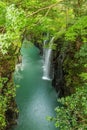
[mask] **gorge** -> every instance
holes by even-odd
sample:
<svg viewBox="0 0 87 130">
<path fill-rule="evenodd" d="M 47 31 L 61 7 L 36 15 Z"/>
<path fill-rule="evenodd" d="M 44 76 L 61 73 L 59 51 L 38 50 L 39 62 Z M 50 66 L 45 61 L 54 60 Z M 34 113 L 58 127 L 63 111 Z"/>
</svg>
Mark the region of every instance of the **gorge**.
<svg viewBox="0 0 87 130">
<path fill-rule="evenodd" d="M 16 126 L 11 130 L 25 130 L 25 128 L 31 130 L 56 130 L 52 122 L 47 121 L 47 116 L 53 116 L 55 115 L 54 108 L 58 105 L 57 100 L 57 94 L 53 87 L 52 86 L 52 81 L 48 79 L 44 80 L 42 79 L 43 75 L 43 67 L 42 69 L 43 63 L 43 56 L 40 56 L 39 53 L 40 50 L 33 45 L 34 44 L 27 44 L 29 45 L 24 44 L 21 50 L 21 54 L 23 55 L 22 60 L 22 65 L 24 66 L 23 70 L 20 69 L 15 71 L 15 83 L 20 85 L 20 86 L 17 90 L 16 102 L 17 102 L 19 110 L 19 116 L 17 126 Z M 49 62 L 48 60 L 47 62 Z M 47 55 L 46 56 L 47 58 Z"/>
</svg>

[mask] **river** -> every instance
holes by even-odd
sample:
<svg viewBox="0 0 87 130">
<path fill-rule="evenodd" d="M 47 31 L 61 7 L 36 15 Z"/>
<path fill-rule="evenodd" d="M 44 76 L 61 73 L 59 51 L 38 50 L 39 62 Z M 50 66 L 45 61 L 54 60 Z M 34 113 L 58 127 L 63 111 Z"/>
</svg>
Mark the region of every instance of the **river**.
<svg viewBox="0 0 87 130">
<path fill-rule="evenodd" d="M 19 112 L 18 125 L 14 126 L 15 127 L 11 129 L 14 130 L 58 130 L 54 127 L 54 123 L 47 121 L 46 117 L 49 116 L 54 116 L 55 114 L 54 109 L 57 105 L 57 95 L 54 89 L 51 85 L 51 81 L 45 80 L 42 79 L 43 75 L 43 67 L 42 69 L 43 64 L 43 60 L 42 56 L 39 55 L 39 50 L 34 45 L 30 44 L 31 45 L 26 45 L 24 44 L 21 50 L 22 55 L 22 68 L 20 69 L 16 72 L 15 73 L 14 79 L 16 84 L 19 84 L 20 86 L 21 87 L 17 88 L 16 96 L 16 100 L 19 110 Z"/>
</svg>

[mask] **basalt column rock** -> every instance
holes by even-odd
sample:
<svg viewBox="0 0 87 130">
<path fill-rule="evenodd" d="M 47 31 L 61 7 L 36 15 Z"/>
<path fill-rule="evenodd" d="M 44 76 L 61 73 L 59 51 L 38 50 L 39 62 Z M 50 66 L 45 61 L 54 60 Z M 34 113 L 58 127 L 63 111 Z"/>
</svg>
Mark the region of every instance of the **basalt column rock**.
<svg viewBox="0 0 87 130">
<path fill-rule="evenodd" d="M 53 86 L 59 94 L 59 96 L 63 96 L 64 94 L 64 76 L 63 67 L 63 63 L 65 55 L 61 50 L 62 45 L 61 47 L 61 45 L 62 41 L 56 41 L 56 49 L 53 53 L 53 62 L 52 62 L 54 70 L 54 77 L 52 81 L 52 84 Z"/>
</svg>

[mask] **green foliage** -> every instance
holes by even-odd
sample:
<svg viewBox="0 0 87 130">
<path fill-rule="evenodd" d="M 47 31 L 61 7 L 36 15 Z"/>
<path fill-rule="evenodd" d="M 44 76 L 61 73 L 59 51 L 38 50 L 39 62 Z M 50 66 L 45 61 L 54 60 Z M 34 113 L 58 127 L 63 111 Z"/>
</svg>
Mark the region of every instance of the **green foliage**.
<svg viewBox="0 0 87 130">
<path fill-rule="evenodd" d="M 86 38 L 87 34 L 87 16 L 84 16 L 80 17 L 77 21 L 76 19 L 76 23 L 74 25 L 70 26 L 68 30 L 67 31 L 65 37 L 66 35 L 66 40 L 69 41 L 76 41 L 78 37 L 81 38 L 82 42 L 85 43 L 87 42 L 87 36 Z"/>
<path fill-rule="evenodd" d="M 6 7 L 5 3 L 4 3 L 0 1 L 0 26 L 4 26 L 5 24 L 5 15 L 6 11 L 5 8 Z"/>
<path fill-rule="evenodd" d="M 5 114 L 7 106 L 7 101 L 6 97 L 0 96 L 0 129 L 3 130 L 5 129 L 6 125 L 6 119 Z"/>
<path fill-rule="evenodd" d="M 11 98 L 14 98 L 15 94 L 15 89 L 13 85 L 12 79 L 10 79 L 6 76 L 11 75 L 13 71 L 15 66 L 15 59 L 16 59 L 22 44 L 23 39 L 25 38 L 32 41 L 32 40 L 36 42 L 42 43 L 44 39 L 43 35 L 45 32 L 45 34 L 49 33 L 51 37 L 52 36 L 55 36 L 55 39 L 63 39 L 63 42 L 61 50 L 66 55 L 64 60 L 63 63 L 63 68 L 65 81 L 65 85 L 66 89 L 70 90 L 70 94 L 74 92 L 79 85 L 79 89 L 76 90 L 76 93 L 71 95 L 70 97 L 62 98 L 58 101 L 62 104 L 62 107 L 60 107 L 56 108 L 57 117 L 53 118 L 52 119 L 56 121 L 56 127 L 60 127 L 61 130 L 72 130 L 79 129 L 77 130 L 83 129 L 83 130 L 87 129 L 87 119 L 86 121 L 87 115 L 86 111 L 87 109 L 86 103 L 87 97 L 86 95 L 87 91 L 86 86 L 82 87 L 82 86 L 87 80 L 87 57 L 87 21 L 87 7 L 86 9 L 87 4 L 87 0 L 49 0 L 44 2 L 43 0 L 31 0 L 33 1 L 25 0 L 1 0 L 0 3 L 0 56 L 2 57 L 0 63 L 0 75 L 2 76 L 0 80 L 0 95 L 1 93 L 0 100 L 0 130 L 4 130 L 5 126 L 7 125 L 5 112 L 8 110 L 11 105 Z M 56 45 L 54 43 L 53 47 L 54 51 L 56 49 Z M 6 78 L 3 78 L 3 75 L 5 75 Z M 57 49 L 60 51 L 60 48 Z M 66 92 L 69 94 L 69 91 Z M 58 46 L 60 43 L 59 41 Z"/>
<path fill-rule="evenodd" d="M 1 44 L 2 44 L 0 48 L 5 52 L 11 44 L 15 46 L 21 46 L 21 35 L 22 37 L 24 32 L 26 37 L 26 33 L 30 39 L 30 41 L 33 37 L 38 39 L 39 36 L 39 41 L 42 40 L 42 36 L 43 32 L 48 33 L 48 31 L 51 35 L 55 35 L 57 38 L 61 36 L 60 35 L 64 34 L 69 24 L 75 24 L 73 23 L 77 20 L 79 21 L 74 25 L 70 27 L 66 33 L 66 39 L 69 40 L 75 40 L 78 34 L 80 28 L 86 25 L 87 23 L 84 17 L 81 18 L 79 17 L 83 16 L 84 15 L 85 17 L 86 8 L 85 8 L 87 3 L 86 0 L 79 0 L 81 1 L 76 0 L 72 1 L 73 0 L 53 0 L 45 2 L 42 0 L 35 1 L 37 0 L 30 1 L 24 0 L 25 1 L 19 0 L 21 1 L 17 0 L 11 1 L 12 0 L 5 1 L 7 0 L 4 0 L 0 2 L 1 9 L 0 13 L 2 18 L 1 17 L 1 21 L 3 21 L 2 25 L 6 27 L 4 27 L 5 34 L 2 34 L 0 38 Z M 86 30 L 85 33 L 84 30 L 83 28 L 81 33 L 84 33 L 86 34 Z M 83 40 L 86 41 L 86 38 L 83 37 Z M 77 15 L 80 14 L 81 14 L 81 16 Z M 79 18 L 80 18 L 80 20 L 78 20 Z M 81 22 L 82 19 L 83 22 Z M 78 24 L 79 22 L 80 22 L 80 24 Z M 11 39 L 8 38 L 11 37 Z M 4 17 L 4 21 L 3 19 Z"/>
<path fill-rule="evenodd" d="M 5 14 L 3 14 L 3 12 L 2 11 L 2 16 L 4 15 L 5 17 L 5 27 L 2 29 L 6 31 L 5 32 L 0 34 L 0 48 L 3 53 L 3 54 L 7 53 L 8 48 L 13 45 L 15 49 L 16 45 L 17 47 L 21 47 L 21 35 L 23 32 L 24 27 L 26 23 L 26 20 L 24 12 L 22 9 L 17 9 L 12 3 L 12 5 L 5 7 L 5 11 L 6 10 Z"/>
<path fill-rule="evenodd" d="M 7 31 L 17 32 L 16 33 L 18 32 L 19 34 L 21 30 L 22 32 L 22 30 L 25 26 L 26 22 L 25 15 L 24 11 L 21 9 L 16 8 L 14 4 L 11 5 L 6 8 L 6 27 Z"/>
<path fill-rule="evenodd" d="M 61 103 L 61 107 L 56 107 L 55 109 L 56 113 L 56 117 L 49 117 L 49 120 L 51 120 L 55 121 L 55 125 L 58 129 L 59 126 L 60 130 L 85 130 L 87 129 L 87 103 L 86 105 L 87 97 L 87 85 L 84 86 L 76 89 L 76 93 L 71 95 L 72 96 L 68 96 L 64 98 L 58 99 L 58 102 Z"/>
<path fill-rule="evenodd" d="M 66 96 L 64 99 L 64 97 L 58 100 L 59 103 L 61 103 L 61 107 L 58 106 L 55 110 L 56 112 L 56 116 L 52 118 L 53 117 L 49 117 L 48 120 L 56 121 L 55 122 L 55 126 L 61 130 L 86 130 L 87 128 L 87 107 L 86 103 L 87 97 L 87 83 L 86 85 L 87 79 L 87 16 L 85 15 L 87 11 L 85 8 L 82 10 L 83 7 L 85 7 L 87 3 L 87 1 L 75 1 L 69 0 L 71 1 L 66 0 L 61 3 L 68 9 L 72 8 L 72 18 L 69 22 L 69 14 L 67 18 L 68 24 L 68 25 L 65 31 L 62 32 L 64 33 L 60 33 L 59 37 L 59 39 L 61 35 L 66 36 L 63 38 L 64 43 L 62 46 L 62 51 L 65 55 L 65 58 L 63 63 L 63 67 L 65 83 L 65 94 L 68 95 L 72 95 L 70 96 Z M 79 2 L 81 3 L 78 3 Z M 76 8 L 77 7 L 79 8 Z M 75 94 L 72 94 L 73 93 Z"/>
<path fill-rule="evenodd" d="M 6 78 L 2 79 L 1 77 L 0 80 L 0 129 L 3 130 L 4 130 L 4 129 L 6 126 L 6 120 L 5 115 L 7 104 L 7 98 L 1 95 L 1 94 L 3 90 L 3 81 L 4 83 L 8 80 Z"/>
<path fill-rule="evenodd" d="M 0 76 L 0 130 L 5 130 L 6 127 L 8 122 L 7 121 L 6 116 L 6 112 L 7 112 L 10 107 L 11 109 L 11 99 L 15 97 L 15 89 L 17 88 L 13 87 L 13 83 L 12 82 L 8 82 L 8 79 L 6 77 L 2 78 Z M 6 87 L 7 84 L 8 87 Z M 13 108 L 13 109 L 17 110 L 14 108 Z"/>
<path fill-rule="evenodd" d="M 86 8 L 87 2 L 86 0 L 62 0 L 63 5 L 67 8 L 67 7 L 72 9 L 73 11 L 73 15 L 74 13 L 75 18 L 81 17 L 81 16 L 86 14 L 87 10 Z"/>
</svg>

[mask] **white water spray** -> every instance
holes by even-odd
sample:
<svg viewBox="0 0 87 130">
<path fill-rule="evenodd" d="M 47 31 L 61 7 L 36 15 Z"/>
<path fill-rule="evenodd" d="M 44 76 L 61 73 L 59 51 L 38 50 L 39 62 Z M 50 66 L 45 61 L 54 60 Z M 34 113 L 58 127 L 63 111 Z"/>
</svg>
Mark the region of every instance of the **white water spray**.
<svg viewBox="0 0 87 130">
<path fill-rule="evenodd" d="M 45 49 L 44 54 L 44 62 L 43 71 L 43 75 L 42 79 L 47 80 L 51 80 L 50 75 L 51 62 L 52 48 L 54 38 L 53 36 L 50 42 L 49 47 L 48 49 Z M 44 41 L 44 45 L 45 47 L 45 43 Z"/>
</svg>

